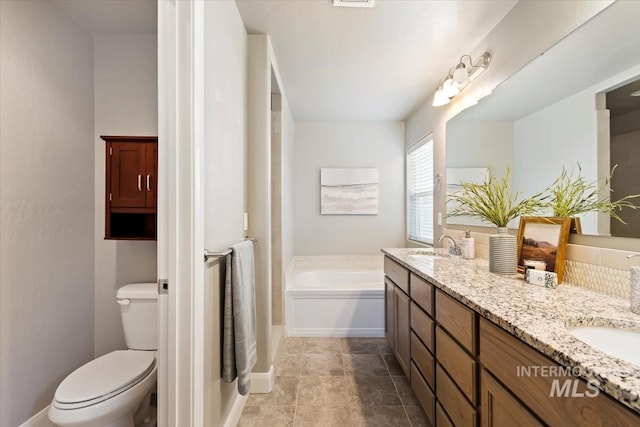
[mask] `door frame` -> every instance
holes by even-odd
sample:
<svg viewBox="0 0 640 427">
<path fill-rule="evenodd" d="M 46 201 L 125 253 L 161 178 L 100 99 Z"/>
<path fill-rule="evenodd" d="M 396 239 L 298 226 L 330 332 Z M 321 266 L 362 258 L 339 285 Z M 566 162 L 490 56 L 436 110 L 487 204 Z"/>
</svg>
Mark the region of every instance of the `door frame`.
<svg viewBox="0 0 640 427">
<path fill-rule="evenodd" d="M 178 426 L 204 426 L 203 354 L 204 340 L 202 320 L 204 311 L 204 299 L 196 297 L 204 290 L 203 251 L 204 247 L 202 154 L 203 148 L 203 68 L 204 0 L 158 0 L 158 161 L 159 165 L 158 184 L 158 278 L 168 280 L 168 293 L 159 295 L 158 402 L 158 423 L 159 427 Z"/>
</svg>

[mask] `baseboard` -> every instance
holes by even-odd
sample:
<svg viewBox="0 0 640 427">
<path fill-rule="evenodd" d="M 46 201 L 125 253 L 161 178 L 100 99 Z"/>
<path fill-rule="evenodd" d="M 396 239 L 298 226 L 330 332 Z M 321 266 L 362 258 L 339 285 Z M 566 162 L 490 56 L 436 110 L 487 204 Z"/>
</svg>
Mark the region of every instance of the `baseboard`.
<svg viewBox="0 0 640 427">
<path fill-rule="evenodd" d="M 273 363 L 268 372 L 264 373 L 251 373 L 251 393 L 257 394 L 266 393 L 270 393 L 273 388 L 275 380 L 275 371 Z"/>
<path fill-rule="evenodd" d="M 234 402 L 229 415 L 223 427 L 236 427 L 239 422 L 242 412 L 246 404 L 249 395 L 243 396 L 238 394 Z"/>
<path fill-rule="evenodd" d="M 384 328 L 347 328 L 343 329 L 339 328 L 291 328 L 286 331 L 286 337 L 361 337 L 372 338 L 385 337 Z"/>
<path fill-rule="evenodd" d="M 43 409 L 28 420 L 19 426 L 21 427 L 55 427 L 55 425 L 48 419 L 48 415 L 49 405 Z"/>
</svg>

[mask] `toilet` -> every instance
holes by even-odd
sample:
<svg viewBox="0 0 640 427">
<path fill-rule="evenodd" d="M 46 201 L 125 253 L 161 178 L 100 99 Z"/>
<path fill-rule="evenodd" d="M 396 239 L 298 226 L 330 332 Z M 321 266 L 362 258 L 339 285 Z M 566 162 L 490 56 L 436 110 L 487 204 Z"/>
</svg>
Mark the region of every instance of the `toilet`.
<svg viewBox="0 0 640 427">
<path fill-rule="evenodd" d="M 98 427 L 117 427 L 152 426 L 156 423 L 155 408 L 150 406 L 151 395 L 155 388 L 157 373 L 156 361 L 157 339 L 157 285 L 153 283 L 137 283 L 123 286 L 117 291 L 117 302 L 120 306 L 123 328 L 128 350 L 117 350 L 97 358 L 78 368 L 64 379 L 57 388 L 48 413 L 50 421 L 59 426 Z"/>
</svg>

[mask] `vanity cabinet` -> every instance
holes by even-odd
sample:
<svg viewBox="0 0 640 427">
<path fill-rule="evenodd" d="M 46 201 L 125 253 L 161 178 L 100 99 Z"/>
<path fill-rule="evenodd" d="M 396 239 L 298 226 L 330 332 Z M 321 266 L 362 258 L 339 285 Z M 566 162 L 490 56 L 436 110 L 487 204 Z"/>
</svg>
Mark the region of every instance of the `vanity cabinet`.
<svg viewBox="0 0 640 427">
<path fill-rule="evenodd" d="M 412 273 L 410 273 L 410 288 L 411 308 L 410 312 L 411 332 L 411 346 L 410 351 L 411 367 L 410 380 L 411 386 L 419 400 L 429 421 L 434 425 L 436 414 L 436 397 L 435 393 L 436 387 L 435 359 L 434 318 L 434 304 L 435 298 L 433 285 Z"/>
<path fill-rule="evenodd" d="M 522 425 L 540 425 L 537 420 L 546 425 L 579 426 L 591 425 L 596 426 L 640 426 L 640 416 L 601 391 L 596 396 L 583 379 L 575 377 L 556 375 L 560 365 L 487 320 L 480 319 L 480 360 L 484 369 L 482 375 L 482 402 L 483 426 L 507 427 L 511 418 L 521 416 L 530 423 Z M 527 367 L 549 367 L 557 370 L 547 369 L 544 374 L 538 373 L 534 370 L 522 371 Z M 498 389 L 493 378 L 502 383 L 502 390 Z M 566 386 L 563 393 L 557 387 Z M 556 392 L 551 395 L 554 387 Z M 517 402 L 521 402 L 518 408 Z"/>
<path fill-rule="evenodd" d="M 560 365 L 434 286 L 388 257 L 385 257 L 386 334 L 400 364 L 409 378 L 411 386 L 429 421 L 436 426 L 459 427 L 568 426 L 640 426 L 640 415 L 602 392 L 593 398 L 593 391 L 584 380 L 575 377 L 521 374 L 528 368 L 550 367 L 559 370 Z M 558 397 L 550 397 L 554 380 L 559 380 L 561 388 L 567 380 L 571 382 Z M 408 342 L 409 357 L 405 356 Z"/>
<path fill-rule="evenodd" d="M 410 376 L 410 299 L 408 295 L 409 289 L 409 271 L 386 256 L 384 261 L 385 279 L 385 333 L 397 359 L 406 376 Z"/>
<path fill-rule="evenodd" d="M 158 157 L 157 137 L 151 136 L 100 136 L 106 143 L 105 239 L 140 240 L 156 240 L 156 217 Z"/>
<path fill-rule="evenodd" d="M 395 349 L 395 311 L 394 304 L 395 286 L 391 280 L 386 276 L 384 280 L 385 286 L 385 335 L 392 349 Z"/>
<path fill-rule="evenodd" d="M 436 367 L 436 396 L 450 422 L 456 426 L 473 427 L 478 426 L 478 372 L 477 353 L 478 349 L 477 330 L 478 317 L 476 313 L 439 290 L 435 291 L 435 317 L 436 325 L 435 329 Z"/>
</svg>

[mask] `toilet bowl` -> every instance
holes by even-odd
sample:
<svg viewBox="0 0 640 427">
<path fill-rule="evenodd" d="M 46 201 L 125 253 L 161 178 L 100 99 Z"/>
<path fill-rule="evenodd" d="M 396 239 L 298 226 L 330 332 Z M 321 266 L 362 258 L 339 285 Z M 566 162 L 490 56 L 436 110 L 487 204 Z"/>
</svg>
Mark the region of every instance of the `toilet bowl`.
<svg viewBox="0 0 640 427">
<path fill-rule="evenodd" d="M 48 412 L 49 420 L 60 427 L 121 427 L 150 426 L 155 424 L 155 412 L 149 409 L 149 400 L 155 387 L 157 375 L 156 358 L 157 338 L 157 289 L 155 283 L 125 285 L 119 290 L 117 296 L 120 307 L 128 350 L 116 350 L 91 361 L 75 370 L 62 381 L 56 391 Z"/>
<path fill-rule="evenodd" d="M 107 354 L 84 365 L 72 373 L 59 385 L 49 410 L 49 420 L 60 426 L 105 427 L 134 427 L 134 417 L 136 409 L 141 407 L 144 399 L 148 398 L 156 382 L 157 372 L 154 352 L 130 350 L 122 350 Z"/>
</svg>

